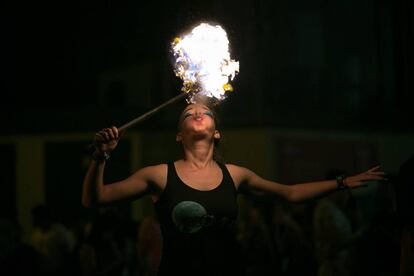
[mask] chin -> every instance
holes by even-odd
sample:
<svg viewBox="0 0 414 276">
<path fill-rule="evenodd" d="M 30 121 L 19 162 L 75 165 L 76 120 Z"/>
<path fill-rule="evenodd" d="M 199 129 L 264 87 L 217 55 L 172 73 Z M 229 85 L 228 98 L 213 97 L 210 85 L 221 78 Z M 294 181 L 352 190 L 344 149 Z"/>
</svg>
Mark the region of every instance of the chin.
<svg viewBox="0 0 414 276">
<path fill-rule="evenodd" d="M 192 135 L 191 135 L 194 139 L 199 140 L 205 139 L 212 136 L 212 134 L 208 131 L 204 129 L 202 130 L 194 130 L 192 131 Z"/>
</svg>

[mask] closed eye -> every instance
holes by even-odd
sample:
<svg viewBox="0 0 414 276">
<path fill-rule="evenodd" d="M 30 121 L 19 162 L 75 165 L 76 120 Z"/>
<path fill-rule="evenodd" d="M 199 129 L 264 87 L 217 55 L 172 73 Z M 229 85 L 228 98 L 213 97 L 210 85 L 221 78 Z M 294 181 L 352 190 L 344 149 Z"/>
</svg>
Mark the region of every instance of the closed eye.
<svg viewBox="0 0 414 276">
<path fill-rule="evenodd" d="M 203 113 L 208 116 L 209 116 L 214 119 L 214 116 L 212 112 L 211 111 L 207 111 Z"/>
<path fill-rule="evenodd" d="M 185 119 L 193 115 L 191 114 L 193 113 L 187 112 L 189 113 L 186 113 L 183 115 L 183 119 Z"/>
</svg>

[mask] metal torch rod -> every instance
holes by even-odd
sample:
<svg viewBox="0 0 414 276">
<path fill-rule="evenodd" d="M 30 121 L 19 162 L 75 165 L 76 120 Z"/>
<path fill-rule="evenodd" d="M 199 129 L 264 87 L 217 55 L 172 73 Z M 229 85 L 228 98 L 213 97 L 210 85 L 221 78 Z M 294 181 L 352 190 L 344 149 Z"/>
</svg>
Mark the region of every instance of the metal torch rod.
<svg viewBox="0 0 414 276">
<path fill-rule="evenodd" d="M 193 92 L 190 92 L 186 93 L 181 93 L 178 95 L 163 103 L 155 108 L 124 124 L 117 129 L 121 133 L 125 131 L 134 125 L 147 119 L 153 115 L 158 112 L 163 108 L 187 96 Z M 94 142 L 90 144 L 85 148 L 90 152 L 92 152 L 95 148 L 96 146 L 96 142 Z"/>
<path fill-rule="evenodd" d="M 189 95 L 190 92 L 186 93 L 181 93 L 178 95 L 163 103 L 155 108 L 128 122 L 119 127 L 118 130 L 120 133 L 126 131 L 126 130 L 134 125 L 147 119 L 153 115 L 158 112 L 163 108 Z M 94 142 L 90 144 L 89 144 L 86 149 L 90 152 L 95 149 L 96 143 Z"/>
<path fill-rule="evenodd" d="M 153 115 L 158 112 L 163 108 L 185 97 L 189 95 L 188 93 L 180 93 L 180 94 L 163 103 L 155 108 L 149 111 L 130 121 L 124 124 L 118 128 L 119 132 L 122 132 L 126 130 L 134 125 L 143 121 L 147 119 Z"/>
</svg>

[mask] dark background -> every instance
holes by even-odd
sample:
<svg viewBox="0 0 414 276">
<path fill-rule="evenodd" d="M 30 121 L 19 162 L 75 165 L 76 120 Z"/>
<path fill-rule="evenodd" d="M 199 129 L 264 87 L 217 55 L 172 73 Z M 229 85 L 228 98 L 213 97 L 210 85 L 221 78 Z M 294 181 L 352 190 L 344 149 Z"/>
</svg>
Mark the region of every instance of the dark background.
<svg viewBox="0 0 414 276">
<path fill-rule="evenodd" d="M 235 91 L 223 105 L 223 124 L 231 126 L 280 126 L 356 130 L 411 132 L 413 90 L 410 74 L 413 61 L 413 36 L 412 5 L 409 0 L 289 1 L 75 1 L 37 2 L 6 1 L 1 12 L 2 48 L 1 55 L 3 71 L 1 85 L 2 134 L 52 132 L 93 131 L 109 124 L 119 125 L 179 93 L 181 82 L 173 75 L 169 44 L 175 36 L 203 21 L 215 22 L 223 26 L 229 35 L 232 58 L 240 61 L 240 73 L 234 81 Z M 137 98 L 133 103 L 127 94 L 128 81 L 109 80 L 103 87 L 98 85 L 107 73 L 115 72 L 140 65 L 144 73 L 137 72 L 135 80 L 148 88 L 145 96 L 139 89 L 133 91 Z M 174 121 L 165 119 L 170 115 L 157 117 L 141 126 L 150 128 L 156 125 L 171 126 Z"/>
</svg>

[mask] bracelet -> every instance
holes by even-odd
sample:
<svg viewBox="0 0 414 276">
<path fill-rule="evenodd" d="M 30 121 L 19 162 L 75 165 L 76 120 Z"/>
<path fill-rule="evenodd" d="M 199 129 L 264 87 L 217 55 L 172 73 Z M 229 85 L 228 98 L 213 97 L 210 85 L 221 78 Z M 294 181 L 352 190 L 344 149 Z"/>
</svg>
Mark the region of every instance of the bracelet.
<svg viewBox="0 0 414 276">
<path fill-rule="evenodd" d="M 336 177 L 337 185 L 337 189 L 342 190 L 348 188 L 348 187 L 345 183 L 346 175 L 340 175 Z"/>
<path fill-rule="evenodd" d="M 109 160 L 110 156 L 110 153 L 108 152 L 99 153 L 98 151 L 94 151 L 91 156 L 93 160 L 97 161 L 97 162 L 101 161 L 105 161 Z"/>
</svg>

